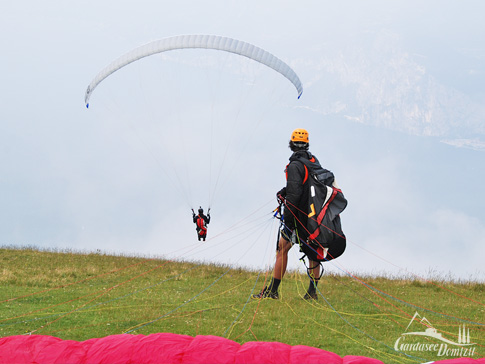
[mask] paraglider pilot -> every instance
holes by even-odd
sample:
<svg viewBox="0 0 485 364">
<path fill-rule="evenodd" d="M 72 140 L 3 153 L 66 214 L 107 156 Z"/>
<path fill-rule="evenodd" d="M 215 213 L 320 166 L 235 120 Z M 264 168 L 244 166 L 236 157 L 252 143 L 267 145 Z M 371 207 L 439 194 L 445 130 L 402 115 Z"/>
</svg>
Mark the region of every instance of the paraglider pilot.
<svg viewBox="0 0 485 364">
<path fill-rule="evenodd" d="M 208 210 L 207 217 L 204 213 L 203 209 L 200 206 L 198 210 L 198 214 L 197 216 L 192 208 L 193 216 L 193 221 L 196 225 L 196 229 L 198 236 L 198 240 L 200 241 L 201 240 L 205 241 L 206 240 L 207 232 L 207 226 L 210 222 L 210 207 Z"/>
<path fill-rule="evenodd" d="M 289 147 L 293 153 L 285 171 L 287 180 L 286 187 L 281 190 L 277 193 L 277 198 L 284 206 L 283 219 L 284 223 L 281 228 L 276 257 L 275 265 L 273 271 L 273 276 L 270 283 L 264 287 L 262 291 L 258 294 L 253 295 L 253 298 L 266 298 L 279 299 L 278 288 L 286 271 L 288 258 L 288 253 L 291 247 L 296 244 L 300 245 L 301 249 L 304 244 L 299 243 L 307 241 L 309 233 L 305 223 L 307 207 L 305 204 L 308 200 L 309 190 L 308 183 L 308 172 L 304 164 L 300 159 L 305 159 L 321 167 L 316 157 L 309 152 L 309 141 L 307 129 L 295 129 L 291 136 Z M 309 260 L 308 274 L 310 278 L 310 283 L 307 292 L 303 298 L 309 300 L 317 300 L 317 285 L 320 278 L 321 268 L 319 261 L 305 251 Z"/>
</svg>

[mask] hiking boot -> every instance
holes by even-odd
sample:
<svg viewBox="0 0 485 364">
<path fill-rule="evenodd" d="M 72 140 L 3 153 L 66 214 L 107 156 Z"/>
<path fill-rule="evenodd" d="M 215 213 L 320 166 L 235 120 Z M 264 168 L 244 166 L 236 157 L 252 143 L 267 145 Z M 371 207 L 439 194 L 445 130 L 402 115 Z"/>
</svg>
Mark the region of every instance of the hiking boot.
<svg viewBox="0 0 485 364">
<path fill-rule="evenodd" d="M 303 299 L 308 300 L 318 300 L 318 296 L 316 292 L 316 291 L 312 292 L 308 292 L 304 295 Z"/>
<path fill-rule="evenodd" d="M 252 298 L 257 299 L 263 299 L 267 298 L 274 299 L 279 299 L 279 295 L 277 291 L 275 292 L 272 291 L 266 287 L 264 287 L 262 291 L 258 294 L 254 294 L 252 297 Z"/>
</svg>

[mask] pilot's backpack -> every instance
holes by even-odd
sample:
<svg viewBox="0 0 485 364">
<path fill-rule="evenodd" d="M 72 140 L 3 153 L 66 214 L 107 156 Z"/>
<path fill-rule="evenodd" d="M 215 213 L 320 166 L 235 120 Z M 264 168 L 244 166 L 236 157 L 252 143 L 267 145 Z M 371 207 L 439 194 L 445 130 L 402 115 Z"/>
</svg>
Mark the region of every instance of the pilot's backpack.
<svg viewBox="0 0 485 364">
<path fill-rule="evenodd" d="M 340 213 L 347 207 L 347 201 L 342 192 L 336 185 L 334 176 L 332 172 L 322 168 L 319 164 L 304 158 L 294 158 L 302 163 L 308 170 L 308 179 L 307 181 L 309 190 L 306 213 L 308 218 L 307 219 L 306 228 L 308 232 L 308 239 L 304 242 L 300 242 L 300 250 L 310 259 L 314 261 L 328 261 L 338 257 L 344 252 L 346 245 L 346 238 L 342 230 L 340 218 Z"/>
</svg>

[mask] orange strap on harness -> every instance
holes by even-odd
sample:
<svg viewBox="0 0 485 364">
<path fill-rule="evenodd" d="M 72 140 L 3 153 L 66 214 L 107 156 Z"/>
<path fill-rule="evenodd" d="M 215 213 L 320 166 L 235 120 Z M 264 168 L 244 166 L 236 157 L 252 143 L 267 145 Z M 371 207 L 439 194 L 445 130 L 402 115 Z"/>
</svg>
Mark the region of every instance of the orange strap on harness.
<svg viewBox="0 0 485 364">
<path fill-rule="evenodd" d="M 304 164 L 305 175 L 302 184 L 305 184 L 306 180 L 307 181 L 309 173 L 307 168 Z M 286 181 L 288 178 L 288 168 L 289 164 L 288 164 L 285 169 Z M 309 161 L 313 162 L 316 160 L 312 157 L 313 158 Z"/>
</svg>

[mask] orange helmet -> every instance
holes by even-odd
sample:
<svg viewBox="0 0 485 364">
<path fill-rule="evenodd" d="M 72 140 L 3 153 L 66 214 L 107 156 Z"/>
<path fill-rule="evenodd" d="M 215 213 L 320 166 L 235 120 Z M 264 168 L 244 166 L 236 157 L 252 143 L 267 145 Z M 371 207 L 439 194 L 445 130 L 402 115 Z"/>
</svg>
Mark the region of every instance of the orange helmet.
<svg viewBox="0 0 485 364">
<path fill-rule="evenodd" d="M 291 135 L 291 141 L 294 142 L 298 142 L 309 143 L 309 139 L 307 130 L 299 128 L 294 130 Z"/>
</svg>

